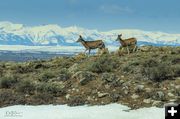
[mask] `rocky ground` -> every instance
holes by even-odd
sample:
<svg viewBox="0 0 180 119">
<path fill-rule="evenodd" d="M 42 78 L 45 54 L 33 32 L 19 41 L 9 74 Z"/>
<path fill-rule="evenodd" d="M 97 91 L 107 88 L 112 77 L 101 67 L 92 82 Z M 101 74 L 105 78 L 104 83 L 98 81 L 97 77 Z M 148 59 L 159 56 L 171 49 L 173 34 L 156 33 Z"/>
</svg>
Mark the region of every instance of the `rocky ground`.
<svg viewBox="0 0 180 119">
<path fill-rule="evenodd" d="M 7 62 L 0 62 L 0 107 L 21 104 L 37 105 L 42 104 L 67 104 L 71 106 L 82 105 L 86 104 L 89 105 L 102 105 L 112 103 L 118 103 L 126 105 L 134 109 L 142 107 L 149 107 L 153 106 L 162 107 L 165 103 L 172 102 L 180 103 L 180 47 L 159 47 L 145 46 L 147 47 L 142 47 L 135 53 L 127 54 L 119 51 L 108 54 L 108 53 L 98 56 L 87 56 L 83 54 L 79 54 L 73 57 L 57 57 L 50 60 L 40 60 L 21 63 Z"/>
</svg>

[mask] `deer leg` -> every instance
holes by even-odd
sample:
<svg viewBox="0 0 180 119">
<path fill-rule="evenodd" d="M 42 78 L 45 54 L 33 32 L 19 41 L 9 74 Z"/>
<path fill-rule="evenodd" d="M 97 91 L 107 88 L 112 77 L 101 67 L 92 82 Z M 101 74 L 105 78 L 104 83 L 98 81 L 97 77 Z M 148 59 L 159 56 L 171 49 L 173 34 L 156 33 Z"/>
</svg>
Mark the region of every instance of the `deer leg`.
<svg viewBox="0 0 180 119">
<path fill-rule="evenodd" d="M 85 49 L 84 54 L 86 54 L 87 49 Z"/>
<path fill-rule="evenodd" d="M 90 54 L 91 48 L 90 50 L 89 48 L 89 56 Z"/>
<path fill-rule="evenodd" d="M 138 50 L 138 46 L 136 46 L 135 51 L 136 53 Z"/>
<path fill-rule="evenodd" d="M 127 45 L 128 56 L 129 54 L 129 49 Z"/>
<path fill-rule="evenodd" d="M 135 47 L 135 52 L 137 52 L 138 48 L 138 46 Z"/>
<path fill-rule="evenodd" d="M 134 53 L 137 47 L 136 44 L 133 50 Z"/>
</svg>

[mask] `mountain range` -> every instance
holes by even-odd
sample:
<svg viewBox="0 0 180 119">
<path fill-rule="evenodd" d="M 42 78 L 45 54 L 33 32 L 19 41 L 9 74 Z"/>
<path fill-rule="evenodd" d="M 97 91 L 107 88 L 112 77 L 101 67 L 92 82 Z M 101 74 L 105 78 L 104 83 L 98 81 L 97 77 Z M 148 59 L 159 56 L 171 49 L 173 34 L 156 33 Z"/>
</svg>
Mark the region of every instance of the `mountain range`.
<svg viewBox="0 0 180 119">
<path fill-rule="evenodd" d="M 17 45 L 38 46 L 74 46 L 79 45 L 81 44 L 74 42 L 78 39 L 79 35 L 83 36 L 85 40 L 91 40 L 100 39 L 104 40 L 105 44 L 110 45 L 119 45 L 119 43 L 114 39 L 116 39 L 118 34 L 122 34 L 124 39 L 128 38 L 133 37 L 137 38 L 138 42 L 138 45 L 143 45 L 168 46 L 180 46 L 180 34 L 171 34 L 162 32 L 146 31 L 134 29 L 124 29 L 114 30 L 103 32 L 96 30 L 91 30 L 75 26 L 67 27 L 65 28 L 55 24 L 51 25 L 43 25 L 31 27 L 30 26 L 26 26 L 22 24 L 16 24 L 9 22 L 0 22 L 0 45 Z"/>
</svg>

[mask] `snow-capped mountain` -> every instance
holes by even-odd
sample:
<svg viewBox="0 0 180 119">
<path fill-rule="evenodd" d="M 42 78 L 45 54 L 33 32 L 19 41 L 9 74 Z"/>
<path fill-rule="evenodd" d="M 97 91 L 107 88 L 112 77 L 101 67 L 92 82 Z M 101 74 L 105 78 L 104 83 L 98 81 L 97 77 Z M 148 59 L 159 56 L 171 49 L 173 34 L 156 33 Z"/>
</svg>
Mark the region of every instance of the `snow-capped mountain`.
<svg viewBox="0 0 180 119">
<path fill-rule="evenodd" d="M 79 27 L 75 27 L 77 26 L 63 28 L 57 25 L 44 25 L 32 27 L 21 25 L 23 24 L 14 24 L 10 22 L 0 22 L 0 45 L 19 45 L 40 46 L 57 46 L 55 45 L 62 46 L 70 46 L 79 45 L 79 44 L 75 42 L 80 34 L 84 37 L 85 40 L 100 39 L 104 40 L 104 42 L 108 45 L 120 45 L 114 40 L 116 39 L 118 34 L 123 34 L 123 38 L 136 37 L 139 45 L 147 45 L 145 44 L 152 45 L 165 45 L 180 46 L 180 34 L 171 34 L 160 32 L 151 32 L 139 30 L 124 29 L 120 30 L 114 30 L 105 32 L 101 32 L 96 30 L 92 30 L 86 29 Z"/>
</svg>

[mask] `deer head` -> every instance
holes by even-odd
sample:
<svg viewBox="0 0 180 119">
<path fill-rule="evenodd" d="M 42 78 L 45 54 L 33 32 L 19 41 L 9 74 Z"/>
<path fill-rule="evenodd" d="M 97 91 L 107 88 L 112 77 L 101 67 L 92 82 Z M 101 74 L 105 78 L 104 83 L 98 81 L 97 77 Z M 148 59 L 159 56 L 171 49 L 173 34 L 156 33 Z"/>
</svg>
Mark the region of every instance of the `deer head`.
<svg viewBox="0 0 180 119">
<path fill-rule="evenodd" d="M 119 34 L 116 40 L 117 41 L 121 40 L 122 38 L 121 39 L 122 35 L 121 33 L 120 36 Z"/>
<path fill-rule="evenodd" d="M 77 41 L 75 42 L 79 42 L 83 41 L 83 39 L 81 35 L 79 35 L 79 37 Z"/>
</svg>

